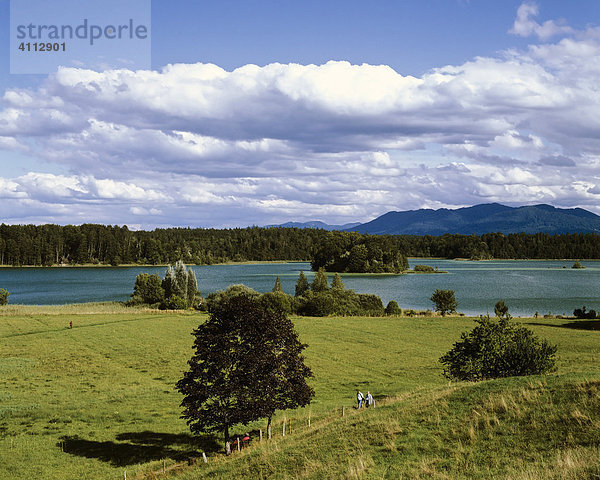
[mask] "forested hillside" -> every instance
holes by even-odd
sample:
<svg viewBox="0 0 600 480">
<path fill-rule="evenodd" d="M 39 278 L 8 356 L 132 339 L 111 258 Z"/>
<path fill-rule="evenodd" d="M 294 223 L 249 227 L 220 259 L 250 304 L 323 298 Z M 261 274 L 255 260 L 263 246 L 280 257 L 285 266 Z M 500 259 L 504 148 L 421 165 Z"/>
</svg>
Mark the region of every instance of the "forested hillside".
<svg viewBox="0 0 600 480">
<path fill-rule="evenodd" d="M 376 246 L 377 255 L 400 254 L 404 256 L 483 259 L 492 258 L 553 258 L 600 259 L 600 236 L 596 234 L 564 234 L 560 235 L 538 234 L 509 234 L 493 233 L 481 235 L 405 236 L 371 236 L 354 232 L 330 232 L 318 229 L 281 228 L 207 229 L 173 228 L 150 231 L 131 231 L 126 227 L 86 224 L 78 226 L 38 225 L 2 225 L 0 227 L 0 265 L 20 265 L 133 264 L 160 264 L 173 263 L 180 259 L 189 264 L 208 264 L 230 261 L 312 260 L 321 265 L 319 252 L 324 253 L 323 246 L 333 246 L 335 250 L 360 244 Z"/>
</svg>

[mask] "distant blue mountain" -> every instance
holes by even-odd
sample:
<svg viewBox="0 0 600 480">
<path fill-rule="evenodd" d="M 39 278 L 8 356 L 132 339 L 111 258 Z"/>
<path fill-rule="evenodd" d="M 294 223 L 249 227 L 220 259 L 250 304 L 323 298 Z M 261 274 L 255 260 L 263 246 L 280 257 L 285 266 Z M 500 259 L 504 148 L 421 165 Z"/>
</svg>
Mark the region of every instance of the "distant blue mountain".
<svg viewBox="0 0 600 480">
<path fill-rule="evenodd" d="M 496 203 L 492 203 L 457 209 L 423 209 L 399 212 L 391 211 L 369 222 L 345 229 L 345 230 L 373 234 L 443 235 L 447 233 L 454 234 L 481 234 L 494 232 L 511 233 L 547 233 L 551 234 L 570 233 L 600 233 L 600 216 L 580 208 L 563 209 L 544 204 L 519 207 L 510 207 Z"/>
<path fill-rule="evenodd" d="M 319 221 L 311 221 L 309 222 L 289 222 L 279 225 L 269 225 L 266 227 L 274 227 L 297 228 L 309 228 L 329 230 L 351 230 L 356 226 L 360 225 L 360 222 L 349 223 L 342 225 L 332 225 Z"/>
</svg>

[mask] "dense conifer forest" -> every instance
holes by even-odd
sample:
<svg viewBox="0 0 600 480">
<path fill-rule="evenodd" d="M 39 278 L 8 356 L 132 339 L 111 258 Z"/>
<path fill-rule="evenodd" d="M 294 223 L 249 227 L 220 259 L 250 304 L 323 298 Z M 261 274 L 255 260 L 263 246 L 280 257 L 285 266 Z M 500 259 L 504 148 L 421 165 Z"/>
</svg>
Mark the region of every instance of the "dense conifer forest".
<svg viewBox="0 0 600 480">
<path fill-rule="evenodd" d="M 1 225 L 0 227 L 0 265 L 33 265 L 38 266 L 92 264 L 120 265 L 125 264 L 171 264 L 180 259 L 187 264 L 209 264 L 232 261 L 308 260 L 313 262 L 315 267 L 327 266 L 333 270 L 359 271 L 367 264 L 371 269 L 375 262 L 385 271 L 394 271 L 405 256 L 483 259 L 600 259 L 600 234 L 509 234 L 493 233 L 481 235 L 403 236 L 371 236 L 360 233 L 277 227 L 270 228 L 216 229 L 172 228 L 149 231 L 131 231 L 127 227 L 86 224 L 78 226 L 38 225 Z M 360 254 L 349 267 L 354 247 L 354 253 Z"/>
</svg>

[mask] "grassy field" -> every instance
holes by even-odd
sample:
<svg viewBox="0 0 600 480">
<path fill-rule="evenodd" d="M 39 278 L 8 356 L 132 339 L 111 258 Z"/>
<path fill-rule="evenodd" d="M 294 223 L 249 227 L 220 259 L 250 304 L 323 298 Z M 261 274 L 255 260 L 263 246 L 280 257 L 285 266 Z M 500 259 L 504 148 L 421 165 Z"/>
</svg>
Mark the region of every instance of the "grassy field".
<svg viewBox="0 0 600 480">
<path fill-rule="evenodd" d="M 474 323 L 466 318 L 294 318 L 301 340 L 310 345 L 305 354 L 314 374 L 315 399 L 309 407 L 278 415 L 276 437 L 225 459 L 219 439 L 192 437 L 180 415 L 180 395 L 173 389 L 192 353 L 190 331 L 206 318 L 202 314 L 123 310 L 117 305 L 90 305 L 73 307 L 0 307 L 0 479 L 120 479 L 126 469 L 128 478 L 153 478 L 152 472 L 180 462 L 203 451 L 209 455 L 209 463 L 171 471 L 175 478 L 503 478 L 598 478 L 600 437 L 600 334 L 594 323 L 552 319 L 523 320 L 539 334 L 559 346 L 559 371 L 552 376 L 509 379 L 471 384 L 446 381 L 437 360 Z M 356 387 L 373 392 L 378 408 L 358 412 L 352 408 Z M 292 433 L 282 438 L 279 428 L 284 417 L 292 422 Z M 256 424 L 237 429 L 237 433 L 264 426 Z M 347 416 L 340 417 L 343 405 Z M 312 427 L 306 425 L 310 413 Z"/>
</svg>

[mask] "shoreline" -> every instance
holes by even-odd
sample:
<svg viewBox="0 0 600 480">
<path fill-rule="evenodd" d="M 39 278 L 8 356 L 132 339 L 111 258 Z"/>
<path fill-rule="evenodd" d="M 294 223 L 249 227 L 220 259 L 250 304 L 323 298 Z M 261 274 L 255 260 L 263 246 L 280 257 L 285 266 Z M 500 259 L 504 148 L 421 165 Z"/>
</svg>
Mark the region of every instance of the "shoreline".
<svg viewBox="0 0 600 480">
<path fill-rule="evenodd" d="M 117 265 L 97 264 L 68 264 L 38 265 L 21 265 L 17 266 L 13 265 L 0 265 L 0 269 L 4 268 L 9 269 L 16 268 L 40 268 L 44 269 L 63 268 L 131 268 L 138 267 L 165 268 L 172 265 L 168 263 L 160 264 L 121 264 Z M 310 260 L 269 260 L 267 261 L 232 261 L 207 264 L 185 264 L 189 267 L 195 266 L 202 267 L 207 266 L 230 265 L 264 264 L 306 263 L 310 263 Z"/>
<path fill-rule="evenodd" d="M 136 267 L 145 268 L 165 268 L 172 264 L 167 263 L 155 264 L 143 264 L 132 263 L 128 264 L 111 265 L 103 264 L 61 264 L 45 265 L 0 265 L 0 269 L 37 268 L 47 269 L 62 268 L 132 268 Z M 474 260 L 466 258 L 455 258 L 451 259 L 439 257 L 407 257 L 409 261 L 430 260 L 472 262 L 476 263 L 481 262 L 533 262 L 573 262 L 577 261 L 594 262 L 600 262 L 600 258 L 592 258 L 588 259 L 576 258 L 564 258 L 556 259 L 552 258 L 536 259 L 518 259 L 514 258 L 506 259 L 499 258 L 491 259 Z M 195 266 L 200 267 L 208 266 L 231 265 L 275 264 L 302 263 L 310 263 L 310 260 L 268 260 L 264 261 L 256 260 L 248 260 L 244 261 L 231 261 L 208 264 L 185 264 L 191 267 Z M 388 272 L 367 272 L 363 273 L 349 272 L 336 272 L 345 275 L 399 275 L 411 273 L 449 273 L 445 271 L 433 272 L 415 272 L 411 269 L 398 273 Z M 337 273 L 335 272 L 326 272 L 329 273 Z"/>
<path fill-rule="evenodd" d="M 196 316 L 207 315 L 207 312 L 187 310 L 162 310 L 139 306 L 131 307 L 126 306 L 121 302 L 92 302 L 51 305 L 8 304 L 0 307 L 0 317 L 31 315 L 104 315 L 111 314 L 142 315 L 171 315 L 176 314 L 190 316 Z M 475 320 L 486 313 L 474 314 L 459 313 L 442 316 L 433 312 L 426 314 L 427 310 L 406 308 L 402 308 L 402 315 L 384 315 L 370 318 L 386 318 L 391 319 L 396 318 L 447 319 L 455 318 Z M 559 320 L 571 322 L 584 321 L 595 321 L 591 319 L 579 319 L 573 316 L 556 314 L 550 316 L 540 315 L 536 317 L 532 315 L 512 316 L 513 320 L 520 322 L 525 321 L 533 321 L 538 322 L 546 320 Z M 308 317 L 290 314 L 289 318 L 310 318 Z M 324 317 L 315 317 L 324 319 L 343 317 L 333 315 Z M 415 311 L 412 315 L 404 314 L 408 311 Z M 363 318 L 360 315 L 353 318 Z M 594 320 L 600 323 L 600 319 Z M 490 315 L 491 319 L 495 317 Z"/>
</svg>

